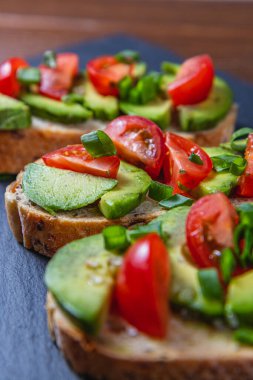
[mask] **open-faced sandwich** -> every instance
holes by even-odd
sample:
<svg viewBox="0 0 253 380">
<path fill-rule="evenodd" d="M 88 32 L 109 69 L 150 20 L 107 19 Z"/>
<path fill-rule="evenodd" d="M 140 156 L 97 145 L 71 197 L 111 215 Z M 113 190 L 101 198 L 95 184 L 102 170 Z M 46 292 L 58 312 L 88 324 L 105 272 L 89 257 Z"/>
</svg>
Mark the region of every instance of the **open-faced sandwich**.
<svg viewBox="0 0 253 380">
<path fill-rule="evenodd" d="M 231 90 L 225 81 L 215 76 L 213 64 L 210 58 L 206 55 L 194 57 L 185 61 L 181 66 L 167 62 L 162 65 L 162 72 L 146 72 L 146 64 L 140 60 L 139 54 L 131 51 L 124 51 L 112 56 L 102 56 L 88 62 L 84 72 L 79 72 L 79 58 L 76 54 L 45 52 L 43 63 L 38 68 L 29 66 L 27 62 L 20 58 L 12 58 L 0 64 L 0 174 L 8 173 L 17 174 L 27 163 L 32 162 L 46 153 L 70 144 L 77 144 L 83 133 L 104 128 L 108 122 L 121 114 L 142 116 L 150 119 L 163 129 L 169 128 L 177 133 L 183 133 L 203 146 L 216 145 L 229 139 L 235 125 L 236 111 Z"/>
<path fill-rule="evenodd" d="M 107 227 L 102 233 L 73 242 L 60 249 L 49 263 L 46 271 L 45 280 L 48 290 L 47 307 L 49 327 L 53 338 L 74 370 L 79 373 L 91 375 L 94 379 L 117 380 L 182 380 L 187 379 L 210 380 L 251 380 L 253 376 L 253 301 L 252 296 L 253 270 L 253 203 L 242 203 L 236 209 L 222 192 L 205 196 L 192 206 L 181 206 L 165 213 L 147 225 L 128 230 L 119 226 Z"/>
<path fill-rule="evenodd" d="M 140 223 L 146 223 L 176 204 L 190 204 L 194 200 L 211 193 L 222 192 L 228 195 L 242 197 L 253 197 L 253 135 L 251 129 L 243 129 L 235 133 L 230 142 L 222 146 L 203 149 L 194 142 L 169 132 L 163 133 L 155 123 L 142 117 L 132 116 L 121 116 L 112 121 L 104 131 L 94 131 L 81 137 L 82 144 L 73 145 L 44 155 L 41 160 L 27 165 L 25 169 L 6 190 L 5 198 L 8 221 L 16 239 L 26 247 L 51 257 L 57 249 L 73 240 L 101 232 L 104 227 L 113 224 L 128 226 Z"/>
</svg>

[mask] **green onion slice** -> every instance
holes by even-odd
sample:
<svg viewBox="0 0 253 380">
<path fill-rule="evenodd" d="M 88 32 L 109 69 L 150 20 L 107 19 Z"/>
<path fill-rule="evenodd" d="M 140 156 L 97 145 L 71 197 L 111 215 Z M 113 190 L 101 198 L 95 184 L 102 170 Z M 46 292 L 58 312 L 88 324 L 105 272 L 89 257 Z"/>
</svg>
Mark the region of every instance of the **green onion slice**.
<svg viewBox="0 0 253 380">
<path fill-rule="evenodd" d="M 173 208 L 185 205 L 189 206 L 192 205 L 193 201 L 193 199 L 183 196 L 179 194 L 175 194 L 168 199 L 163 200 L 158 204 L 167 209 L 173 209 Z"/>
<path fill-rule="evenodd" d="M 43 61 L 44 65 L 45 65 L 51 68 L 56 68 L 57 66 L 57 59 L 56 61 L 57 56 L 55 52 L 51 50 L 49 50 L 45 52 L 43 56 Z"/>
<path fill-rule="evenodd" d="M 233 149 L 237 151 L 243 152 L 246 148 L 248 136 L 251 133 L 253 133 L 253 129 L 251 128 L 243 128 L 239 130 L 233 133 L 233 134 L 230 141 L 231 147 Z"/>
<path fill-rule="evenodd" d="M 197 164 L 198 165 L 203 165 L 203 162 L 199 155 L 195 154 L 196 153 L 191 153 L 189 157 L 189 160 L 192 162 Z"/>
<path fill-rule="evenodd" d="M 166 73 L 171 74 L 177 74 L 178 70 L 179 71 L 180 66 L 181 65 L 177 64 L 167 61 L 163 61 L 165 62 L 162 62 L 161 66 L 161 70 Z"/>
<path fill-rule="evenodd" d="M 129 245 L 129 243 L 127 237 L 127 231 L 125 227 L 118 225 L 114 225 L 112 226 L 106 227 L 103 231 L 104 244 L 106 249 L 112 251 L 122 251 L 126 249 Z"/>
<path fill-rule="evenodd" d="M 133 83 L 133 79 L 129 76 L 127 76 L 123 78 L 118 84 L 119 93 L 120 99 L 125 100 L 127 100 L 129 96 L 130 90 L 132 89 Z"/>
<path fill-rule="evenodd" d="M 236 267 L 236 260 L 234 256 L 233 251 L 229 248 L 227 248 L 223 250 L 221 255 L 220 258 L 220 267 L 222 276 L 226 284 L 229 283 L 229 282 Z"/>
<path fill-rule="evenodd" d="M 235 340 L 240 342 L 241 343 L 251 345 L 253 345 L 253 329 L 247 328 L 239 328 L 234 332 L 234 336 L 233 334 Z"/>
<path fill-rule="evenodd" d="M 131 243 L 132 243 L 139 238 L 146 235 L 150 233 L 156 233 L 162 237 L 163 235 L 162 229 L 162 225 L 161 221 L 154 221 L 154 222 L 147 224 L 149 225 L 139 226 L 127 231 L 128 238 Z"/>
<path fill-rule="evenodd" d="M 241 175 L 244 171 L 247 164 L 247 161 L 239 155 L 225 154 L 224 155 L 220 155 L 212 157 L 211 160 L 212 158 L 213 167 L 216 172 L 220 172 L 228 170 L 233 174 L 237 175 L 237 176 Z"/>
<path fill-rule="evenodd" d="M 237 210 L 240 214 L 240 224 L 253 228 L 253 203 L 243 203 L 237 207 Z"/>
<path fill-rule="evenodd" d="M 40 83 L 41 77 L 40 70 L 37 68 L 30 67 L 26 67 L 24 68 L 19 68 L 16 75 L 19 82 L 26 85 L 30 85 Z"/>
<path fill-rule="evenodd" d="M 150 198 L 155 200 L 159 202 L 160 201 L 164 200 L 172 196 L 173 188 L 170 186 L 160 183 L 156 181 L 152 181 L 150 186 L 149 189 L 149 194 L 148 194 Z"/>
<path fill-rule="evenodd" d="M 245 170 L 247 164 L 247 160 L 241 157 L 236 157 L 238 158 L 235 158 L 230 167 L 230 172 L 235 175 L 238 176 L 242 175 Z"/>
<path fill-rule="evenodd" d="M 84 99 L 83 95 L 76 93 L 71 93 L 62 97 L 62 101 L 67 104 L 84 104 Z"/>
<path fill-rule="evenodd" d="M 129 50 L 124 50 L 120 52 L 118 52 L 115 56 L 115 58 L 120 62 L 129 63 L 139 62 L 140 60 L 140 55 L 137 51 Z"/>
<path fill-rule="evenodd" d="M 219 300 L 223 300 L 224 293 L 219 278 L 217 270 L 215 268 L 212 268 L 208 269 L 203 269 L 198 271 L 198 277 L 201 288 L 202 293 L 204 297 L 208 299 Z"/>
<path fill-rule="evenodd" d="M 89 133 L 82 135 L 81 139 L 82 143 L 87 151 L 90 153 L 93 158 L 97 158 L 99 157 L 116 155 L 116 149 L 110 137 L 104 132 L 100 130 L 96 131 L 93 131 Z"/>
<path fill-rule="evenodd" d="M 244 237 L 244 247 L 242 251 L 241 258 L 240 256 L 241 263 L 243 267 L 247 267 L 248 264 L 252 264 L 253 262 L 253 229 L 251 228 L 246 227 Z"/>
</svg>

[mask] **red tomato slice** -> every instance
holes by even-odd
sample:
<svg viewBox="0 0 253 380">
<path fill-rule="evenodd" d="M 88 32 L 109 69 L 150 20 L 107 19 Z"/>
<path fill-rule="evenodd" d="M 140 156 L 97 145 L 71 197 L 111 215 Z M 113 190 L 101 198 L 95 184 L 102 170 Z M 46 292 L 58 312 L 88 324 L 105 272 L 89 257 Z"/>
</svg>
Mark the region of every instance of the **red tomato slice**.
<svg viewBox="0 0 253 380">
<path fill-rule="evenodd" d="M 174 193 L 178 193 L 182 194 L 187 193 L 187 191 L 194 188 L 205 178 L 206 178 L 212 169 L 212 161 L 205 151 L 199 147 L 196 143 L 172 133 L 165 133 L 165 142 L 167 150 L 164 161 L 164 177 L 165 183 L 171 185 L 174 189 Z M 191 153 L 198 155 L 203 164 L 201 165 L 189 160 Z"/>
<path fill-rule="evenodd" d="M 0 66 L 0 93 L 12 97 L 16 97 L 19 95 L 20 89 L 20 85 L 16 77 L 16 73 L 19 68 L 25 67 L 29 66 L 27 62 L 21 58 L 15 57 L 13 57 L 8 60 L 4 61 Z"/>
<path fill-rule="evenodd" d="M 156 178 L 160 173 L 165 154 L 164 136 L 160 128 L 156 124 L 149 120 L 138 116 L 121 116 L 112 121 L 107 127 L 105 131 L 111 138 L 115 145 L 118 153 L 125 160 L 135 165 L 142 167 L 152 178 Z"/>
<path fill-rule="evenodd" d="M 240 178 L 239 184 L 237 192 L 238 195 L 244 197 L 253 197 L 253 134 L 249 134 L 248 141 L 245 153 L 245 158 L 247 161 L 247 165 L 245 170 L 243 174 Z"/>
<path fill-rule="evenodd" d="M 53 152 L 47 154 L 42 157 L 43 160 L 46 165 L 49 166 L 61 169 L 65 169 L 83 173 L 92 174 L 92 175 L 110 178 L 116 178 L 119 169 L 120 161 L 117 156 L 109 156 L 97 158 L 93 158 L 85 149 L 80 143 L 76 145 L 71 145 Z"/>
<path fill-rule="evenodd" d="M 117 83 L 126 76 L 131 75 L 133 65 L 119 62 L 117 60 L 114 56 L 102 56 L 88 62 L 87 66 L 87 70 L 89 78 L 99 93 L 106 96 L 108 95 L 117 96 L 118 94 Z"/>
<path fill-rule="evenodd" d="M 186 60 L 181 66 L 177 75 L 174 81 L 170 84 L 168 88 L 168 92 L 175 106 L 184 105 L 188 105 L 198 103 L 206 99 L 212 87 L 214 76 L 214 68 L 213 63 L 211 59 L 208 55 L 200 55 Z"/>
<path fill-rule="evenodd" d="M 73 83 L 73 78 L 77 75 L 78 71 L 79 59 L 77 55 L 72 53 L 63 53 L 57 55 L 57 68 L 51 68 L 44 65 L 40 65 L 41 77 L 41 81 L 39 91 L 43 95 L 60 101 L 62 97 L 68 93 Z"/>
<path fill-rule="evenodd" d="M 239 220 L 239 218 L 234 207 L 223 193 L 215 193 L 217 194 L 208 195 L 197 201 L 191 208 L 186 221 L 186 233 L 188 248 L 193 259 L 200 268 L 215 267 L 219 267 L 218 254 L 225 248 L 234 248 L 233 235 L 235 227 Z"/>
<path fill-rule="evenodd" d="M 169 285 L 170 279 L 169 258 L 167 250 L 161 238 L 156 233 L 152 233 L 140 239 L 132 246 L 127 251 L 117 277 L 116 284 L 116 291 L 115 293 L 118 309 L 121 316 L 140 331 L 157 338 L 162 338 L 166 337 L 168 324 L 169 312 L 168 303 Z"/>
</svg>

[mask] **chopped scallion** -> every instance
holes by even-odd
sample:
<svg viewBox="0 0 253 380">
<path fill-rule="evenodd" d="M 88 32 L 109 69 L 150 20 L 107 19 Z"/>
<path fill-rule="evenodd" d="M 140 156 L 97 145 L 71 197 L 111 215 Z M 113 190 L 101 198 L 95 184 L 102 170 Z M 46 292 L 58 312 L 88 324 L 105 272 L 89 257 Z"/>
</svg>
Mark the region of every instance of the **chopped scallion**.
<svg viewBox="0 0 253 380">
<path fill-rule="evenodd" d="M 199 155 L 194 153 L 191 153 L 189 157 L 189 160 L 194 163 L 198 165 L 203 165 L 203 162 Z"/>
<path fill-rule="evenodd" d="M 51 68 L 56 68 L 57 66 L 57 57 L 55 52 L 51 50 L 49 50 L 44 53 L 43 60 L 44 65 L 45 65 Z"/>
<path fill-rule="evenodd" d="M 185 205 L 189 206 L 192 205 L 193 201 L 193 199 L 183 196 L 179 194 L 175 194 L 168 199 L 165 199 L 160 202 L 158 204 L 167 209 L 173 209 L 173 208 Z"/>
<path fill-rule="evenodd" d="M 148 194 L 150 198 L 155 200 L 158 201 L 158 202 L 168 198 L 171 197 L 173 190 L 174 189 L 170 186 L 160 183 L 156 181 L 152 181 L 150 186 L 149 189 L 149 194 Z"/>
<path fill-rule="evenodd" d="M 126 249 L 129 245 L 129 243 L 127 237 L 127 231 L 125 227 L 118 225 L 114 225 L 112 226 L 106 227 L 103 231 L 103 235 L 105 247 L 107 250 L 116 251 L 122 251 Z"/>
<path fill-rule="evenodd" d="M 242 128 L 235 132 L 234 132 L 230 140 L 231 148 L 237 151 L 243 152 L 246 148 L 248 136 L 251 133 L 253 133 L 253 129 L 251 128 Z"/>
<path fill-rule="evenodd" d="M 115 58 L 120 62 L 129 63 L 139 62 L 140 60 L 140 55 L 138 52 L 131 50 L 123 50 L 115 55 Z"/>
<path fill-rule="evenodd" d="M 30 67 L 27 67 L 23 68 L 19 68 L 16 75 L 19 82 L 23 84 L 28 85 L 36 84 L 40 83 L 41 77 L 40 70 L 37 68 Z"/>
<path fill-rule="evenodd" d="M 198 271 L 198 277 L 201 288 L 202 293 L 205 298 L 210 299 L 223 300 L 223 289 L 220 282 L 217 270 L 214 268 L 209 268 L 207 269 L 203 269 Z"/>
<path fill-rule="evenodd" d="M 220 267 L 222 276 L 226 284 L 229 283 L 229 282 L 234 271 L 236 267 L 236 261 L 233 252 L 230 248 L 227 248 L 223 250 L 221 255 L 220 258 Z"/>
<path fill-rule="evenodd" d="M 87 151 L 91 154 L 92 157 L 96 158 L 106 156 L 111 156 L 116 154 L 116 150 L 114 145 L 110 137 L 104 132 L 100 130 L 96 131 L 93 131 L 89 133 L 82 135 L 81 139 L 82 143 Z"/>
</svg>

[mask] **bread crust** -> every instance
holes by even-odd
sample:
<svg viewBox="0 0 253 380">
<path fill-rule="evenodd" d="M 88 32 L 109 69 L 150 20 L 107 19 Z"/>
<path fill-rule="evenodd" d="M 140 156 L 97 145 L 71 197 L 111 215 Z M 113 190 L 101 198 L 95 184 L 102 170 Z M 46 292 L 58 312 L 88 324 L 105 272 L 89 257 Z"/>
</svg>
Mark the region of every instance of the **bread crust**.
<svg viewBox="0 0 253 380">
<path fill-rule="evenodd" d="M 141 334 L 133 334 L 134 330 L 129 328 L 121 329 L 114 321 L 106 324 L 100 335 L 96 338 L 90 338 L 82 330 L 75 326 L 59 307 L 49 292 L 46 306 L 48 318 L 48 325 L 53 339 L 76 373 L 90 375 L 93 379 L 114 380 L 220 380 L 253 380 L 253 348 L 241 346 L 232 340 L 231 332 L 216 329 L 198 322 L 185 321 L 178 317 L 172 315 L 170 330 L 170 335 L 165 342 L 155 341 Z"/>
<path fill-rule="evenodd" d="M 70 126 L 66 127 L 47 122 L 43 122 L 33 118 L 33 127 L 17 131 L 0 131 L 0 173 L 16 174 L 22 170 L 25 165 L 36 160 L 46 153 L 50 152 L 68 145 L 80 143 L 80 139 L 81 135 L 99 127 L 104 128 L 106 124 L 95 120 L 88 121 L 84 127 Z M 177 130 L 170 129 L 179 134 L 196 142 L 202 146 L 217 146 L 220 142 L 228 141 L 234 129 L 237 115 L 237 106 L 233 105 L 226 117 L 213 128 L 205 131 L 198 131 L 194 133 L 184 133 Z"/>
<path fill-rule="evenodd" d="M 16 181 L 12 183 L 7 187 L 5 195 L 5 204 L 9 225 L 16 239 L 23 244 L 25 248 L 33 250 L 43 255 L 50 257 L 60 248 L 70 242 L 81 238 L 99 233 L 107 226 L 115 224 L 119 224 L 127 227 L 137 224 L 145 224 L 160 215 L 163 211 L 154 202 L 150 200 L 145 203 L 129 214 L 119 219 L 109 220 L 105 218 L 99 213 L 84 215 L 80 215 L 78 211 L 70 213 L 57 213 L 56 217 L 49 214 L 39 207 L 30 202 L 26 202 L 17 194 L 17 189 L 20 189 L 22 177 L 22 172 Z M 145 210 L 143 205 L 147 206 Z"/>
</svg>

